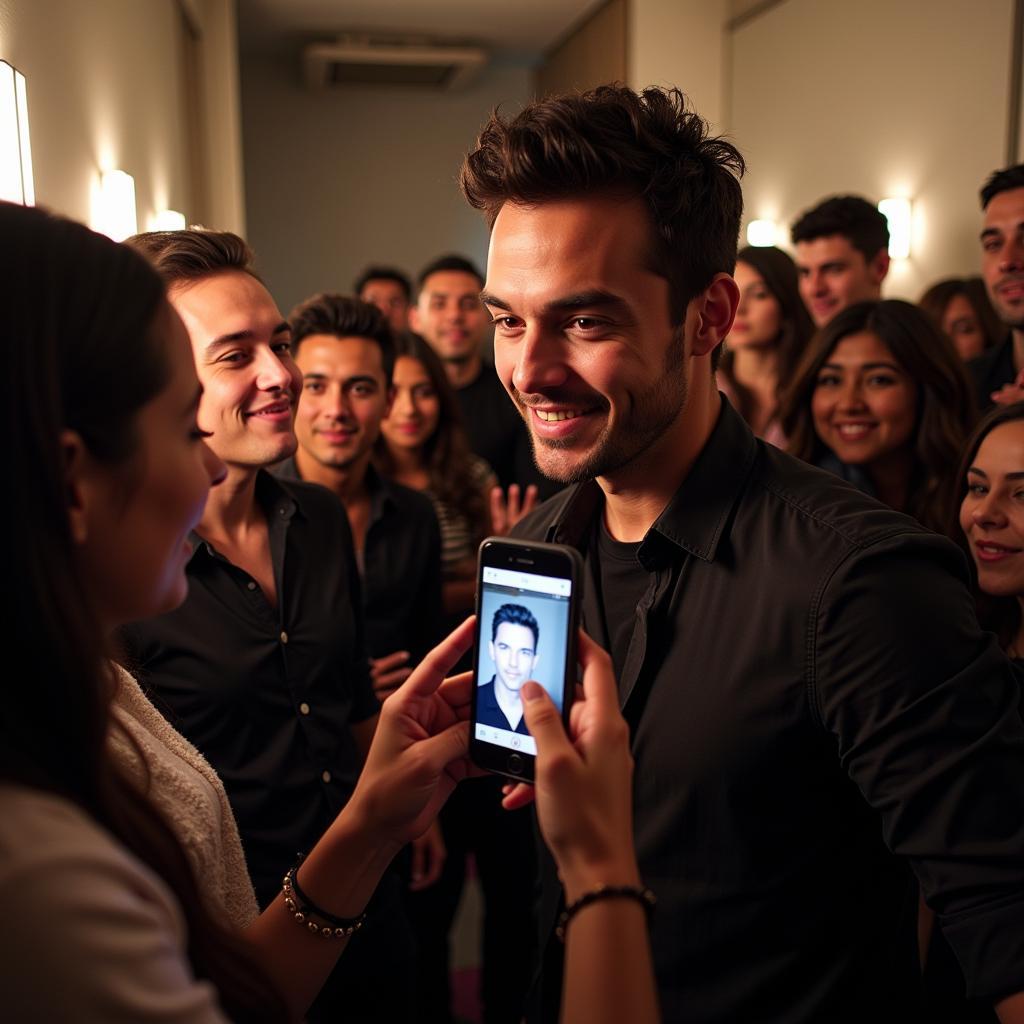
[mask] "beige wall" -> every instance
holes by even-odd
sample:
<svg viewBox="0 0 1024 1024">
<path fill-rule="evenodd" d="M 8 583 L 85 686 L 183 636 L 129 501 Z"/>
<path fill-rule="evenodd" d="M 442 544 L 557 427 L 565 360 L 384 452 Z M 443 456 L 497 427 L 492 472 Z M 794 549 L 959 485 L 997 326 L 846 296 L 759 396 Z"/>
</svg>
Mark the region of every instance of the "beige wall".
<svg viewBox="0 0 1024 1024">
<path fill-rule="evenodd" d="M 445 252 L 462 252 L 484 267 L 488 234 L 480 215 L 468 207 L 457 190 L 456 176 L 462 159 L 492 108 L 500 103 L 505 112 L 516 112 L 531 94 L 531 69 L 524 67 L 494 67 L 464 92 L 443 93 L 410 89 L 342 89 L 308 93 L 300 81 L 298 55 L 242 55 L 243 124 L 249 240 L 255 247 L 261 271 L 283 312 L 313 292 L 323 290 L 349 291 L 356 275 L 369 262 L 395 264 L 414 276 L 427 261 Z"/>
<path fill-rule="evenodd" d="M 990 171 L 1004 164 L 1007 130 L 1012 0 L 900 0 L 860 0 L 855 4 L 817 0 L 786 0 L 733 32 L 730 130 L 750 165 L 744 188 L 748 218 L 774 219 L 787 227 L 800 212 L 829 193 L 856 192 L 875 200 L 887 196 L 908 196 L 915 201 L 915 232 L 911 259 L 894 265 L 885 288 L 889 296 L 916 299 L 929 283 L 943 276 L 978 271 L 979 186 Z"/>
<path fill-rule="evenodd" d="M 536 93 L 541 96 L 550 94 L 589 89 L 601 84 L 627 81 L 627 0 L 609 0 L 589 17 L 547 54 L 536 76 Z"/>
<path fill-rule="evenodd" d="M 687 94 L 695 109 L 714 126 L 721 128 L 725 122 L 727 86 L 725 26 L 732 12 L 731 0 L 630 0 L 627 27 L 629 83 L 635 90 L 651 86 L 678 86 Z"/>
<path fill-rule="evenodd" d="M 149 215 L 164 208 L 178 209 L 194 220 L 199 214 L 226 227 L 243 228 L 237 104 L 231 93 L 233 0 L 192 0 L 203 26 L 211 27 L 203 62 L 216 70 L 208 76 L 218 95 L 208 121 L 224 138 L 217 148 L 217 169 L 206 184 L 210 202 L 197 212 L 188 159 L 182 55 L 183 26 L 176 0 L 0 0 L 0 56 L 26 74 L 37 202 L 84 221 L 90 221 L 93 188 L 100 170 L 118 167 L 134 176 L 140 229 L 145 229 Z"/>
</svg>

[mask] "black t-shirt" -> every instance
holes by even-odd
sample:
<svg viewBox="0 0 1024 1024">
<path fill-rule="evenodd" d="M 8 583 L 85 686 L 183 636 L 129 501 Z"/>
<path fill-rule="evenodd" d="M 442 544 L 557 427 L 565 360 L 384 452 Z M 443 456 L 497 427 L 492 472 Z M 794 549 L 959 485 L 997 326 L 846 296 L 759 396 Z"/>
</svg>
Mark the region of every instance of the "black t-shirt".
<svg viewBox="0 0 1024 1024">
<path fill-rule="evenodd" d="M 1015 379 L 1016 373 L 1013 358 L 1013 343 L 1011 335 L 1001 344 L 981 354 L 968 362 L 967 367 L 975 387 L 977 406 L 980 413 L 985 413 L 994 406 L 990 395 Z"/>
<path fill-rule="evenodd" d="M 562 486 L 545 477 L 537 470 L 527 429 L 514 405 L 498 379 L 492 366 L 483 364 L 476 378 L 456 391 L 463 415 L 463 422 L 472 450 L 492 467 L 503 489 L 515 482 L 524 488 L 531 484 L 536 484 L 542 501 L 555 494 Z"/>
<path fill-rule="evenodd" d="M 636 621 L 637 607 L 650 582 L 650 577 L 636 557 L 642 542 L 619 542 L 612 538 L 603 522 L 603 517 L 599 516 L 595 519 L 593 543 L 590 549 L 595 566 L 594 578 L 600 591 L 598 602 L 604 619 L 603 632 L 608 641 L 617 679 L 621 675 Z"/>
</svg>

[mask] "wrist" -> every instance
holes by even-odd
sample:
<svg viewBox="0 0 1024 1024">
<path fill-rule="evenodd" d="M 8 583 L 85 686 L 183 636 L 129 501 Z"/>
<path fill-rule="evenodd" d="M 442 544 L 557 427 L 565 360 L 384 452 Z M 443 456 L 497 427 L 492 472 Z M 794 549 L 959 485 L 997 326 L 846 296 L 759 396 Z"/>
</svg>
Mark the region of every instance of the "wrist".
<svg viewBox="0 0 1024 1024">
<path fill-rule="evenodd" d="M 399 843 L 382 839 L 354 808 L 346 806 L 301 865 L 301 886 L 317 904 L 342 917 L 358 916 L 365 909 L 382 876 L 401 847 Z"/>
<path fill-rule="evenodd" d="M 571 904 L 585 894 L 603 886 L 640 886 L 640 875 L 635 857 L 621 858 L 623 859 L 571 864 L 564 867 L 560 866 L 560 874 L 565 892 L 566 901 Z"/>
</svg>

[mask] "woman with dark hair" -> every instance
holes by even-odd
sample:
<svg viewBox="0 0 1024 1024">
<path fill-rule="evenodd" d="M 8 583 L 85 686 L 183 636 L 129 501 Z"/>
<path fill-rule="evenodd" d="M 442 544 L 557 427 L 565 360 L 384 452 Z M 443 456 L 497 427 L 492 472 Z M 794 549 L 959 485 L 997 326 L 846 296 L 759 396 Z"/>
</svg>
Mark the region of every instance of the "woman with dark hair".
<svg viewBox="0 0 1024 1024">
<path fill-rule="evenodd" d="M 965 278 L 948 278 L 935 283 L 921 296 L 918 304 L 951 340 L 961 359 L 966 362 L 978 356 L 1001 341 L 1006 333 L 988 298 L 983 281 L 977 277 Z"/>
<path fill-rule="evenodd" d="M 948 496 L 955 482 L 952 474 L 973 414 L 972 396 L 965 371 L 948 338 L 915 306 L 899 300 L 860 303 L 842 311 L 814 336 L 784 397 L 781 424 L 789 439 L 788 450 L 806 461 L 829 469 L 898 510 L 907 512 L 932 529 L 943 531 Z"/>
<path fill-rule="evenodd" d="M 994 409 L 980 422 L 968 440 L 959 467 L 953 513 L 950 518 L 950 535 L 965 547 L 971 557 L 976 585 L 979 618 L 983 627 L 995 633 L 1003 650 L 1024 666 L 1024 406 L 1023 402 Z"/>
<path fill-rule="evenodd" d="M 490 531 L 489 494 L 498 481 L 487 463 L 473 454 L 464 431 L 459 403 L 440 361 L 428 343 L 418 335 L 408 331 L 396 338 L 396 358 L 393 375 L 393 403 L 383 423 L 375 454 L 380 472 L 405 486 L 428 493 L 434 504 L 441 530 L 445 611 L 453 617 L 471 612 L 474 604 L 477 546 Z"/>
<path fill-rule="evenodd" d="M 813 323 L 799 295 L 797 270 L 793 260 L 779 248 L 749 246 L 739 251 L 734 275 L 740 294 L 740 302 L 732 329 L 726 341 L 717 372 L 718 385 L 757 435 L 782 448 L 786 440 L 777 419 L 780 391 L 791 379 L 793 371 L 813 331 Z"/>
</svg>

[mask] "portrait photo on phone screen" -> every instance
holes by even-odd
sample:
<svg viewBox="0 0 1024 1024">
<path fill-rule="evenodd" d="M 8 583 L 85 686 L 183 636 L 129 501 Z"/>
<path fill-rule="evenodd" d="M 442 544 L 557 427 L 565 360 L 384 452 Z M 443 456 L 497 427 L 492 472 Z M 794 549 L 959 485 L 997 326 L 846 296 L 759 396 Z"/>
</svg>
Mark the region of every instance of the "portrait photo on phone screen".
<svg viewBox="0 0 1024 1024">
<path fill-rule="evenodd" d="M 523 715 L 520 688 L 528 680 L 534 680 L 544 688 L 558 707 L 562 710 L 570 606 L 567 597 L 548 596 L 509 587 L 484 586 L 480 607 L 481 623 L 477 670 L 477 737 L 520 749 L 516 738 L 530 736 Z M 525 751 L 534 752 L 532 739 L 521 744 Z"/>
</svg>

